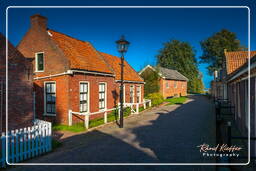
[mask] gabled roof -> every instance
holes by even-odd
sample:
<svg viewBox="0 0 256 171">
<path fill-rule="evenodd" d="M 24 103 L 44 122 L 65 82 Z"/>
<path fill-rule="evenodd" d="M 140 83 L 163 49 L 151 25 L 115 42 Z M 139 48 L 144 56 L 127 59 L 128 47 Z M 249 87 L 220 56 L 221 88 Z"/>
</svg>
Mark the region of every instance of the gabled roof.
<svg viewBox="0 0 256 171">
<path fill-rule="evenodd" d="M 153 70 L 158 72 L 159 76 L 165 79 L 174 80 L 188 81 L 190 80 L 176 70 L 160 67 L 158 67 L 159 71 L 156 71 L 158 70 L 150 65 L 148 65 L 140 71 L 139 74 L 141 74 L 148 68 L 152 69 Z"/>
<path fill-rule="evenodd" d="M 112 55 L 106 54 L 108 53 L 99 52 L 105 59 L 111 67 L 113 70 L 115 74 L 116 80 L 121 80 L 121 69 L 120 62 L 121 64 L 120 58 L 117 57 Z M 142 82 L 144 81 L 134 69 L 125 61 L 124 62 L 124 80 L 127 81 L 131 81 Z"/>
<path fill-rule="evenodd" d="M 65 56 L 69 59 L 70 63 L 70 68 L 73 69 L 80 69 L 84 70 L 91 71 L 106 73 L 110 73 L 114 74 L 111 68 L 107 62 L 105 60 L 89 42 L 82 41 L 71 37 L 66 35 L 52 30 L 48 30 L 49 35 L 51 38 L 58 46 L 63 52 Z"/>
<path fill-rule="evenodd" d="M 226 61 L 226 65 L 227 73 L 228 75 L 232 73 L 247 62 L 248 60 L 248 51 L 235 51 L 231 52 L 225 52 Z M 256 55 L 256 51 L 250 51 L 250 58 L 255 55 Z"/>
<path fill-rule="evenodd" d="M 165 79 L 177 80 L 188 81 L 188 78 L 187 78 L 176 70 L 169 69 L 167 68 L 159 67 L 159 70 L 161 74 L 162 74 Z"/>
</svg>

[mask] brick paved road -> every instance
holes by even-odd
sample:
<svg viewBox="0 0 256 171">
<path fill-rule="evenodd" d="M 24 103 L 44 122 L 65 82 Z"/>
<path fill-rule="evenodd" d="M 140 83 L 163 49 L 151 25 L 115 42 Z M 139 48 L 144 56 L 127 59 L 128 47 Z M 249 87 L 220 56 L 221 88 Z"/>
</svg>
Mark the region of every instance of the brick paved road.
<svg viewBox="0 0 256 171">
<path fill-rule="evenodd" d="M 121 129 L 114 124 L 108 125 L 88 133 L 74 136 L 66 139 L 62 147 L 47 155 L 29 161 L 27 162 L 50 163 L 106 163 L 110 162 L 121 163 L 180 163 L 184 162 L 189 163 L 216 162 L 209 158 L 202 157 L 197 146 L 204 143 L 215 145 L 215 120 L 213 112 L 213 105 L 205 96 L 191 96 L 191 98 L 187 103 L 182 105 L 164 106 L 157 108 L 134 117 L 127 118 L 125 121 L 125 128 Z M 205 170 L 210 171 L 216 168 L 213 166 L 163 166 L 159 167 L 151 166 L 134 166 L 130 167 L 124 166 L 51 166 L 23 166 L 21 167 L 15 167 L 9 170 L 14 170 L 25 171 L 30 170 L 41 171 L 45 170 L 49 171 L 62 170 L 183 170 L 196 171 Z"/>
</svg>

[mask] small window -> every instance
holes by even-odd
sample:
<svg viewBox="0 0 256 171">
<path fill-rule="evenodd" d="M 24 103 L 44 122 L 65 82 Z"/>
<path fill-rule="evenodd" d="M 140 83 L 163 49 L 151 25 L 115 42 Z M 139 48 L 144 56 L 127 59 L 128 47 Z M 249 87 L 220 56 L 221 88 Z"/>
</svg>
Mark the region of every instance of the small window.
<svg viewBox="0 0 256 171">
<path fill-rule="evenodd" d="M 166 82 L 166 88 L 169 88 L 169 82 Z"/>
<path fill-rule="evenodd" d="M 99 109 L 105 109 L 106 108 L 105 103 L 106 105 L 106 84 L 104 83 L 100 83 L 99 86 Z"/>
<path fill-rule="evenodd" d="M 174 88 L 177 88 L 177 81 L 174 81 Z"/>
<path fill-rule="evenodd" d="M 88 83 L 80 83 L 80 112 L 87 112 L 88 110 Z"/>
<path fill-rule="evenodd" d="M 46 113 L 49 114 L 56 114 L 56 87 L 55 82 L 49 82 L 45 83 L 45 104 L 46 106 L 45 105 Z"/>
<path fill-rule="evenodd" d="M 137 103 L 140 103 L 141 101 L 141 86 L 137 86 Z"/>
<path fill-rule="evenodd" d="M 134 103 L 134 86 L 130 86 L 130 103 Z"/>
<path fill-rule="evenodd" d="M 39 71 L 44 71 L 44 53 L 36 53 L 36 69 L 37 73 Z"/>
</svg>

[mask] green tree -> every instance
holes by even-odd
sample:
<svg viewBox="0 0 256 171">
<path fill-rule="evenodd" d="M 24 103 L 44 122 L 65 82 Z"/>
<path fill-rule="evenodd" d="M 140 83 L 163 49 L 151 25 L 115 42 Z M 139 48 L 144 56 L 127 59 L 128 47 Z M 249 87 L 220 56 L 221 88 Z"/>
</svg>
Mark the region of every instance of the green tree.
<svg viewBox="0 0 256 171">
<path fill-rule="evenodd" d="M 145 81 L 144 90 L 145 96 L 149 96 L 147 95 L 154 93 L 158 93 L 160 88 L 159 84 L 159 80 L 160 78 L 158 74 L 158 72 L 156 72 L 150 69 L 146 69 L 141 75 L 141 76 L 144 80 Z M 156 70 L 158 70 L 157 67 Z"/>
<path fill-rule="evenodd" d="M 197 61 L 195 57 L 195 52 L 190 44 L 186 42 L 182 42 L 177 40 L 171 40 L 171 41 L 164 43 L 164 47 L 160 50 L 158 55 L 157 56 L 157 64 L 163 67 L 176 70 L 185 76 L 189 79 L 188 86 L 188 92 L 194 93 L 198 93 L 202 92 L 203 88 L 203 86 L 201 78 L 199 77 L 199 73 L 197 65 Z"/>
<path fill-rule="evenodd" d="M 209 64 L 208 68 L 207 68 L 210 75 L 216 70 L 218 70 L 221 68 L 225 58 L 224 51 L 225 48 L 227 51 L 231 51 L 246 50 L 246 48 L 239 43 L 241 42 L 237 39 L 236 34 L 225 29 L 222 29 L 222 30 L 216 33 L 210 37 L 200 42 L 202 50 L 203 50 L 202 56 L 200 58 L 200 62 L 203 63 L 207 63 Z"/>
</svg>

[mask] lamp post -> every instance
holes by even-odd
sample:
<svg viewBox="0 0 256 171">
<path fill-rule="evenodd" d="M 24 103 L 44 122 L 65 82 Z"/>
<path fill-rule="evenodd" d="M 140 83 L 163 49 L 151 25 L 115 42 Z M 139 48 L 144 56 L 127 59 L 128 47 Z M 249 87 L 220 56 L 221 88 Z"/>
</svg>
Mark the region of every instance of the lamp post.
<svg viewBox="0 0 256 171">
<path fill-rule="evenodd" d="M 121 56 L 120 58 L 121 60 L 121 78 L 120 95 L 120 128 L 123 128 L 123 116 L 124 118 L 123 111 L 123 94 L 124 78 L 123 79 L 124 72 L 123 74 L 124 68 L 124 54 L 127 52 L 129 44 L 130 44 L 127 40 L 126 41 L 124 36 L 120 36 L 122 37 L 120 39 L 116 41 L 118 52 L 120 52 Z"/>
</svg>

